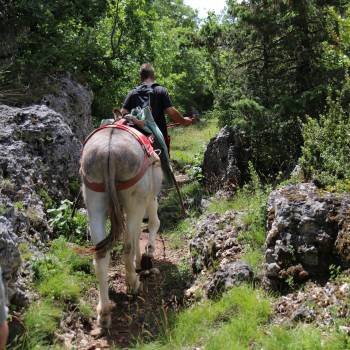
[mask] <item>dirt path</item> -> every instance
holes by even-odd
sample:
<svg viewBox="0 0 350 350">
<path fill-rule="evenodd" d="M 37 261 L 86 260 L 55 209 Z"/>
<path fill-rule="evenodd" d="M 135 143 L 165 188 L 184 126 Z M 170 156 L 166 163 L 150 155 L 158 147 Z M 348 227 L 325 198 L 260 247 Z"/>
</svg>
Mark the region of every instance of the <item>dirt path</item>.
<svg viewBox="0 0 350 350">
<path fill-rule="evenodd" d="M 149 340 L 153 339 L 167 324 L 167 313 L 171 310 L 175 310 L 181 305 L 186 284 L 177 266 L 180 260 L 187 255 L 187 251 L 170 249 L 169 242 L 157 236 L 154 266 L 159 269 L 160 274 L 142 277 L 143 287 L 138 296 L 126 295 L 125 274 L 124 267 L 119 256 L 112 255 L 109 277 L 110 288 L 109 293 L 114 306 L 112 312 L 112 327 L 107 331 L 97 328 L 95 319 L 82 319 L 72 312 L 71 317 L 67 317 L 62 325 L 65 333 L 59 336 L 64 341 L 66 348 L 77 348 L 83 350 L 103 349 L 115 346 L 123 348 L 127 348 L 136 343 L 138 339 Z M 89 291 L 89 297 L 92 305 L 96 305 L 97 299 L 97 290 L 94 288 Z M 143 251 L 147 241 L 147 233 L 143 232 L 141 236 L 141 251 Z"/>
</svg>

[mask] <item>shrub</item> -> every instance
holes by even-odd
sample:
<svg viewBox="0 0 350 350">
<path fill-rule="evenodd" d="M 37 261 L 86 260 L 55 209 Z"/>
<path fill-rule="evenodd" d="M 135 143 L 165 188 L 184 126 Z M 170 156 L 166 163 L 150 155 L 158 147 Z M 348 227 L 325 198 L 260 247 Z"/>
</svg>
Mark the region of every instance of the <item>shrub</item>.
<svg viewBox="0 0 350 350">
<path fill-rule="evenodd" d="M 350 136 L 349 132 L 350 120 L 349 112 L 344 109 L 342 105 L 342 100 L 345 91 L 343 89 L 336 98 L 328 97 L 328 108 L 326 112 L 320 116 L 319 121 L 309 118 L 305 124 L 303 129 L 304 145 L 302 148 L 302 155 L 300 162 L 307 177 L 316 179 L 321 185 L 325 186 L 329 185 L 333 186 L 340 182 L 347 183 L 350 179 Z"/>
<path fill-rule="evenodd" d="M 284 173 L 292 170 L 300 153 L 300 146 L 302 142 L 300 123 L 297 117 L 293 115 L 282 115 L 278 108 L 265 108 L 258 100 L 242 98 L 228 105 L 227 109 L 219 114 L 219 123 L 221 126 L 228 125 L 237 128 L 245 137 L 244 142 L 250 153 L 250 159 L 258 173 L 265 179 L 273 179 L 281 171 Z"/>
<path fill-rule="evenodd" d="M 53 209 L 49 209 L 48 212 L 51 218 L 49 221 L 49 223 L 54 230 L 56 234 L 64 236 L 72 241 L 79 243 L 86 240 L 87 222 L 87 218 L 84 214 L 79 211 L 75 212 L 74 216 L 72 216 L 73 207 L 73 203 L 67 199 L 60 202 L 60 207 Z"/>
</svg>

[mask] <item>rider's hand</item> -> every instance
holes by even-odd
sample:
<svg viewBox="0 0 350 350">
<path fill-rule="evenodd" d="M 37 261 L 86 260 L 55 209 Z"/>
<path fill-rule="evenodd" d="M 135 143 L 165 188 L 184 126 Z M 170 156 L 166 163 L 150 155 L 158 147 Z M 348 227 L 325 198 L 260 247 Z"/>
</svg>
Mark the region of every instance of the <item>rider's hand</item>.
<svg viewBox="0 0 350 350">
<path fill-rule="evenodd" d="M 133 123 L 137 126 L 141 128 L 143 128 L 145 126 L 145 122 L 136 118 L 137 117 L 132 117 L 130 118 Z"/>
<path fill-rule="evenodd" d="M 184 121 L 183 125 L 187 126 L 192 124 L 193 122 L 192 118 L 186 117 L 184 117 Z"/>
<path fill-rule="evenodd" d="M 194 115 L 190 117 L 192 120 L 192 124 L 195 124 L 199 122 L 200 121 L 198 117 L 198 115 Z"/>
</svg>

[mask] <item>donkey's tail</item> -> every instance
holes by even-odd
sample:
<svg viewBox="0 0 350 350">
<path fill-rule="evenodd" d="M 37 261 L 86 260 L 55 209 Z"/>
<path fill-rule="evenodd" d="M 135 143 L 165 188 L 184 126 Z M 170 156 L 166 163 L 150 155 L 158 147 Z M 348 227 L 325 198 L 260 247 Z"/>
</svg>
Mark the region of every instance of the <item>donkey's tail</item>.
<svg viewBox="0 0 350 350">
<path fill-rule="evenodd" d="M 111 128 L 109 138 L 108 150 L 105 157 L 103 166 L 104 178 L 105 190 L 108 196 L 110 212 L 111 228 L 109 235 L 95 246 L 96 255 L 101 257 L 105 256 L 106 252 L 112 248 L 112 247 L 124 232 L 125 230 L 125 224 L 124 215 L 118 196 L 115 185 L 115 177 L 116 167 L 112 164 L 111 147 L 111 141 L 114 130 L 115 129 Z"/>
</svg>

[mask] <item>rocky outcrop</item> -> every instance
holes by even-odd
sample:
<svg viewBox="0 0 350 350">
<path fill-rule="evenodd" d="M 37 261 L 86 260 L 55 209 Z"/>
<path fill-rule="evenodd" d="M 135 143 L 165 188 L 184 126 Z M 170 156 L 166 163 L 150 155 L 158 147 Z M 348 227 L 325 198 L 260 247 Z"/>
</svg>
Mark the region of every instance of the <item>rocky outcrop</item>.
<svg viewBox="0 0 350 350">
<path fill-rule="evenodd" d="M 205 269 L 212 267 L 224 259 L 224 263 L 232 261 L 241 251 L 241 246 L 238 241 L 237 237 L 238 233 L 242 230 L 243 226 L 240 213 L 233 211 L 229 211 L 222 215 L 216 213 L 210 214 L 197 224 L 196 229 L 197 234 L 190 242 L 190 247 L 192 268 L 195 273 L 198 273 Z"/>
<path fill-rule="evenodd" d="M 313 282 L 307 282 L 302 290 L 295 291 L 280 297 L 274 302 L 274 311 L 272 321 L 273 323 L 289 325 L 298 322 L 315 322 L 319 327 L 323 327 L 328 330 L 330 326 L 334 324 L 337 318 L 337 325 L 342 324 L 339 322 L 342 318 L 345 324 L 350 315 L 350 311 L 348 306 L 348 302 L 350 295 L 350 284 L 341 279 L 349 280 L 349 271 L 346 271 L 343 278 L 336 280 L 331 280 L 322 286 Z M 346 326 L 340 326 L 339 329 L 345 331 L 349 336 L 350 332 L 350 327 Z"/>
<path fill-rule="evenodd" d="M 199 276 L 193 285 L 186 293 L 187 297 L 191 298 L 200 293 L 204 292 L 208 298 L 213 298 L 236 285 L 253 280 L 253 273 L 251 268 L 246 262 L 239 260 L 243 250 L 243 248 L 239 241 L 238 236 L 245 228 L 242 222 L 242 213 L 233 210 L 229 210 L 224 214 L 210 214 L 202 219 L 196 226 L 197 235 L 190 241 L 190 247 L 192 266 L 193 272 Z"/>
<path fill-rule="evenodd" d="M 51 232 L 48 226 L 45 211 L 45 202 L 50 198 L 61 199 L 71 195 L 71 183 L 78 179 L 79 160 L 81 144 L 62 116 L 44 105 L 36 105 L 24 108 L 15 108 L 0 104 L 0 263 L 2 267 L 9 297 L 19 303 L 23 302 L 24 294 L 21 279 L 18 279 L 18 270 L 21 263 L 20 252 L 20 246 L 33 251 L 42 245 L 48 238 Z"/>
<path fill-rule="evenodd" d="M 272 287 L 281 288 L 288 283 L 296 283 L 309 279 L 325 280 L 329 275 L 331 266 L 338 266 L 348 269 L 350 262 L 350 194 L 336 194 L 318 190 L 313 184 L 299 184 L 297 185 L 290 185 L 272 192 L 268 204 L 268 233 L 266 241 L 266 274 Z"/>
<path fill-rule="evenodd" d="M 222 265 L 219 270 L 215 272 L 212 279 L 209 283 L 207 287 L 207 294 L 209 298 L 213 298 L 218 295 L 226 291 L 235 286 L 239 285 L 244 282 L 252 282 L 253 278 L 253 273 L 252 269 L 245 261 L 239 260 Z"/>
<path fill-rule="evenodd" d="M 248 169 L 249 151 L 244 140 L 244 134 L 233 128 L 226 126 L 221 129 L 218 135 L 210 141 L 205 152 L 203 164 L 202 168 L 206 187 L 212 191 L 216 191 L 219 189 L 226 189 L 231 190 L 243 184 L 248 179 Z"/>
<path fill-rule="evenodd" d="M 41 99 L 41 104 L 44 104 L 61 115 L 63 120 L 71 129 L 80 141 L 83 141 L 86 136 L 90 133 L 93 128 L 92 124 L 91 107 L 93 96 L 92 91 L 87 87 L 71 79 L 69 75 L 65 75 L 58 77 L 49 79 L 46 84 L 47 86 L 47 90 L 51 92 L 45 94 Z"/>
</svg>

